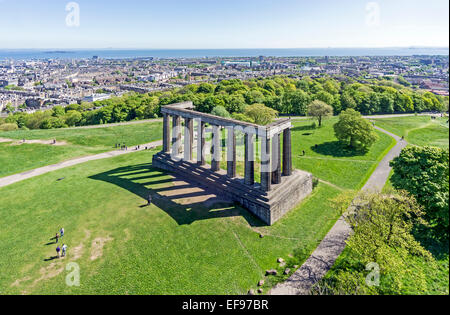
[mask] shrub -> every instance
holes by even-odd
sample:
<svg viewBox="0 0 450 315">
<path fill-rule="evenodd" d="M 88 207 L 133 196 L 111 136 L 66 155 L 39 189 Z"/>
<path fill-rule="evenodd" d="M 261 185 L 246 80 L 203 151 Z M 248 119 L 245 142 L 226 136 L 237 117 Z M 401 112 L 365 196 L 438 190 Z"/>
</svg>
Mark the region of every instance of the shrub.
<svg viewBox="0 0 450 315">
<path fill-rule="evenodd" d="M 17 124 L 15 123 L 7 123 L 0 125 L 0 130 L 3 131 L 11 131 L 19 129 Z"/>
</svg>

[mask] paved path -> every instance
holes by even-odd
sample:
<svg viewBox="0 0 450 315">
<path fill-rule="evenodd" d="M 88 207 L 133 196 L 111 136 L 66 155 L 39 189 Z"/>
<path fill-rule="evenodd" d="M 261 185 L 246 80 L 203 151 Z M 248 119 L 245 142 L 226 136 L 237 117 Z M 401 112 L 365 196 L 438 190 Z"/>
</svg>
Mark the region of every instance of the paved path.
<svg viewBox="0 0 450 315">
<path fill-rule="evenodd" d="M 313 253 L 308 259 L 287 281 L 276 286 L 271 290 L 269 294 L 274 295 L 308 295 L 313 285 L 323 278 L 333 265 L 346 246 L 346 242 L 351 232 L 351 228 L 342 216 L 336 223 Z M 389 135 L 398 142 L 395 146 L 382 160 L 363 188 L 363 191 L 381 191 L 388 179 L 391 171 L 389 164 L 391 160 L 398 156 L 407 143 L 397 136 L 380 128 L 375 128 Z"/>
<path fill-rule="evenodd" d="M 127 151 L 118 150 L 74 159 L 62 162 L 57 164 L 51 165 L 46 166 L 29 171 L 5 177 L 0 178 L 0 188 L 34 177 L 51 172 L 57 170 L 80 164 L 90 161 L 103 159 L 141 151 L 145 150 L 145 147 L 150 148 L 154 148 L 162 145 L 162 141 L 157 141 L 147 144 L 141 145 L 139 150 L 130 149 Z"/>
</svg>

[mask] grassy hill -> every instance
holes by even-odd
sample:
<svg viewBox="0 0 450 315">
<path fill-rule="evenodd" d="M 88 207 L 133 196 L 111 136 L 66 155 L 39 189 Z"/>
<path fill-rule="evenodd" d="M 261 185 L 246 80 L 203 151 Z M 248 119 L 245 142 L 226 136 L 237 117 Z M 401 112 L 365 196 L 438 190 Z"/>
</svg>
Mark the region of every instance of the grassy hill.
<svg viewBox="0 0 450 315">
<path fill-rule="evenodd" d="M 0 189 L 0 267 L 8 272 L 0 275 L 0 294 L 82 294 L 236 294 L 245 293 L 262 279 L 266 269 L 278 268 L 277 259 L 283 256 L 292 270 L 306 259 L 340 216 L 333 207 L 333 199 L 346 189 L 358 189 L 373 170 L 378 161 L 393 144 L 392 139 L 380 134 L 380 138 L 369 153 L 347 152 L 341 155 L 332 131 L 333 119 L 327 121 L 322 129 L 310 129 L 311 121 L 296 121 L 293 136 L 294 166 L 307 170 L 330 184 L 320 184 L 311 196 L 271 228 L 265 226 L 243 209 L 226 203 L 212 203 L 208 194 L 151 167 L 153 150 L 105 160 L 94 161 L 43 175 Z M 26 137 L 47 138 L 57 137 L 52 132 L 61 132 L 57 140 L 66 140 L 75 145 L 100 151 L 106 150 L 118 140 L 138 144 L 158 139 L 160 126 L 138 125 L 108 130 L 53 130 L 45 136 L 37 131 L 31 132 Z M 63 241 L 69 246 L 67 259 L 54 259 L 56 245 L 50 240 L 62 225 L 66 231 Z M 79 263 L 81 274 L 81 287 L 68 287 L 65 283 L 67 262 Z M 143 207 L 150 191 L 154 196 L 154 206 Z M 23 135 L 1 134 L 0 136 L 19 139 Z M 287 276 L 265 279 L 270 284 Z M 48 161 L 37 157 L 36 164 L 42 164 Z M 120 140 L 113 134 L 124 136 Z M 306 155 L 299 154 L 305 149 Z"/>
</svg>

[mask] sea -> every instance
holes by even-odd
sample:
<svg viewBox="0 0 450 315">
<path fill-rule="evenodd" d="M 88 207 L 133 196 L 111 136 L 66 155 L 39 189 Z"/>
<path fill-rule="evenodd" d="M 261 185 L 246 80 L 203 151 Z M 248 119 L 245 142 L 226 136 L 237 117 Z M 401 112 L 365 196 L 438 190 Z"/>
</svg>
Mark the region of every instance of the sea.
<svg viewBox="0 0 450 315">
<path fill-rule="evenodd" d="M 117 49 L 103 49 L 97 50 L 79 49 L 50 49 L 46 50 L 28 49 L 0 49 L 0 60 L 31 60 L 54 59 L 87 59 L 96 56 L 105 59 L 123 59 L 146 58 L 166 59 L 175 58 L 196 58 L 239 57 L 256 57 L 260 56 L 273 57 L 295 57 L 348 56 L 403 56 L 426 55 L 438 55 L 449 56 L 449 48 L 429 48 L 411 47 L 409 48 L 312 48 L 290 49 L 167 49 L 141 50 Z"/>
</svg>

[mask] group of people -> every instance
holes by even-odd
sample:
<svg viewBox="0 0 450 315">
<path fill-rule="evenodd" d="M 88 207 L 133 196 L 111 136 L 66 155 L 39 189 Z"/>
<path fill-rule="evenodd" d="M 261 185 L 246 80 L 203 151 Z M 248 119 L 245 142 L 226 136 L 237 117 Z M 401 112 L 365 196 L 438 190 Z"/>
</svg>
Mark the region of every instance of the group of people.
<svg viewBox="0 0 450 315">
<path fill-rule="evenodd" d="M 116 143 L 115 146 L 116 150 L 117 149 L 128 151 L 128 146 L 125 145 L 127 144 Z"/>
<path fill-rule="evenodd" d="M 63 243 L 61 247 L 59 245 L 59 240 L 63 238 L 64 236 L 64 228 L 61 228 L 58 235 L 58 233 L 56 233 L 55 240 L 55 244 L 58 244 L 56 249 L 57 257 L 57 258 L 64 257 L 66 256 L 67 250 L 67 245 Z"/>
</svg>

